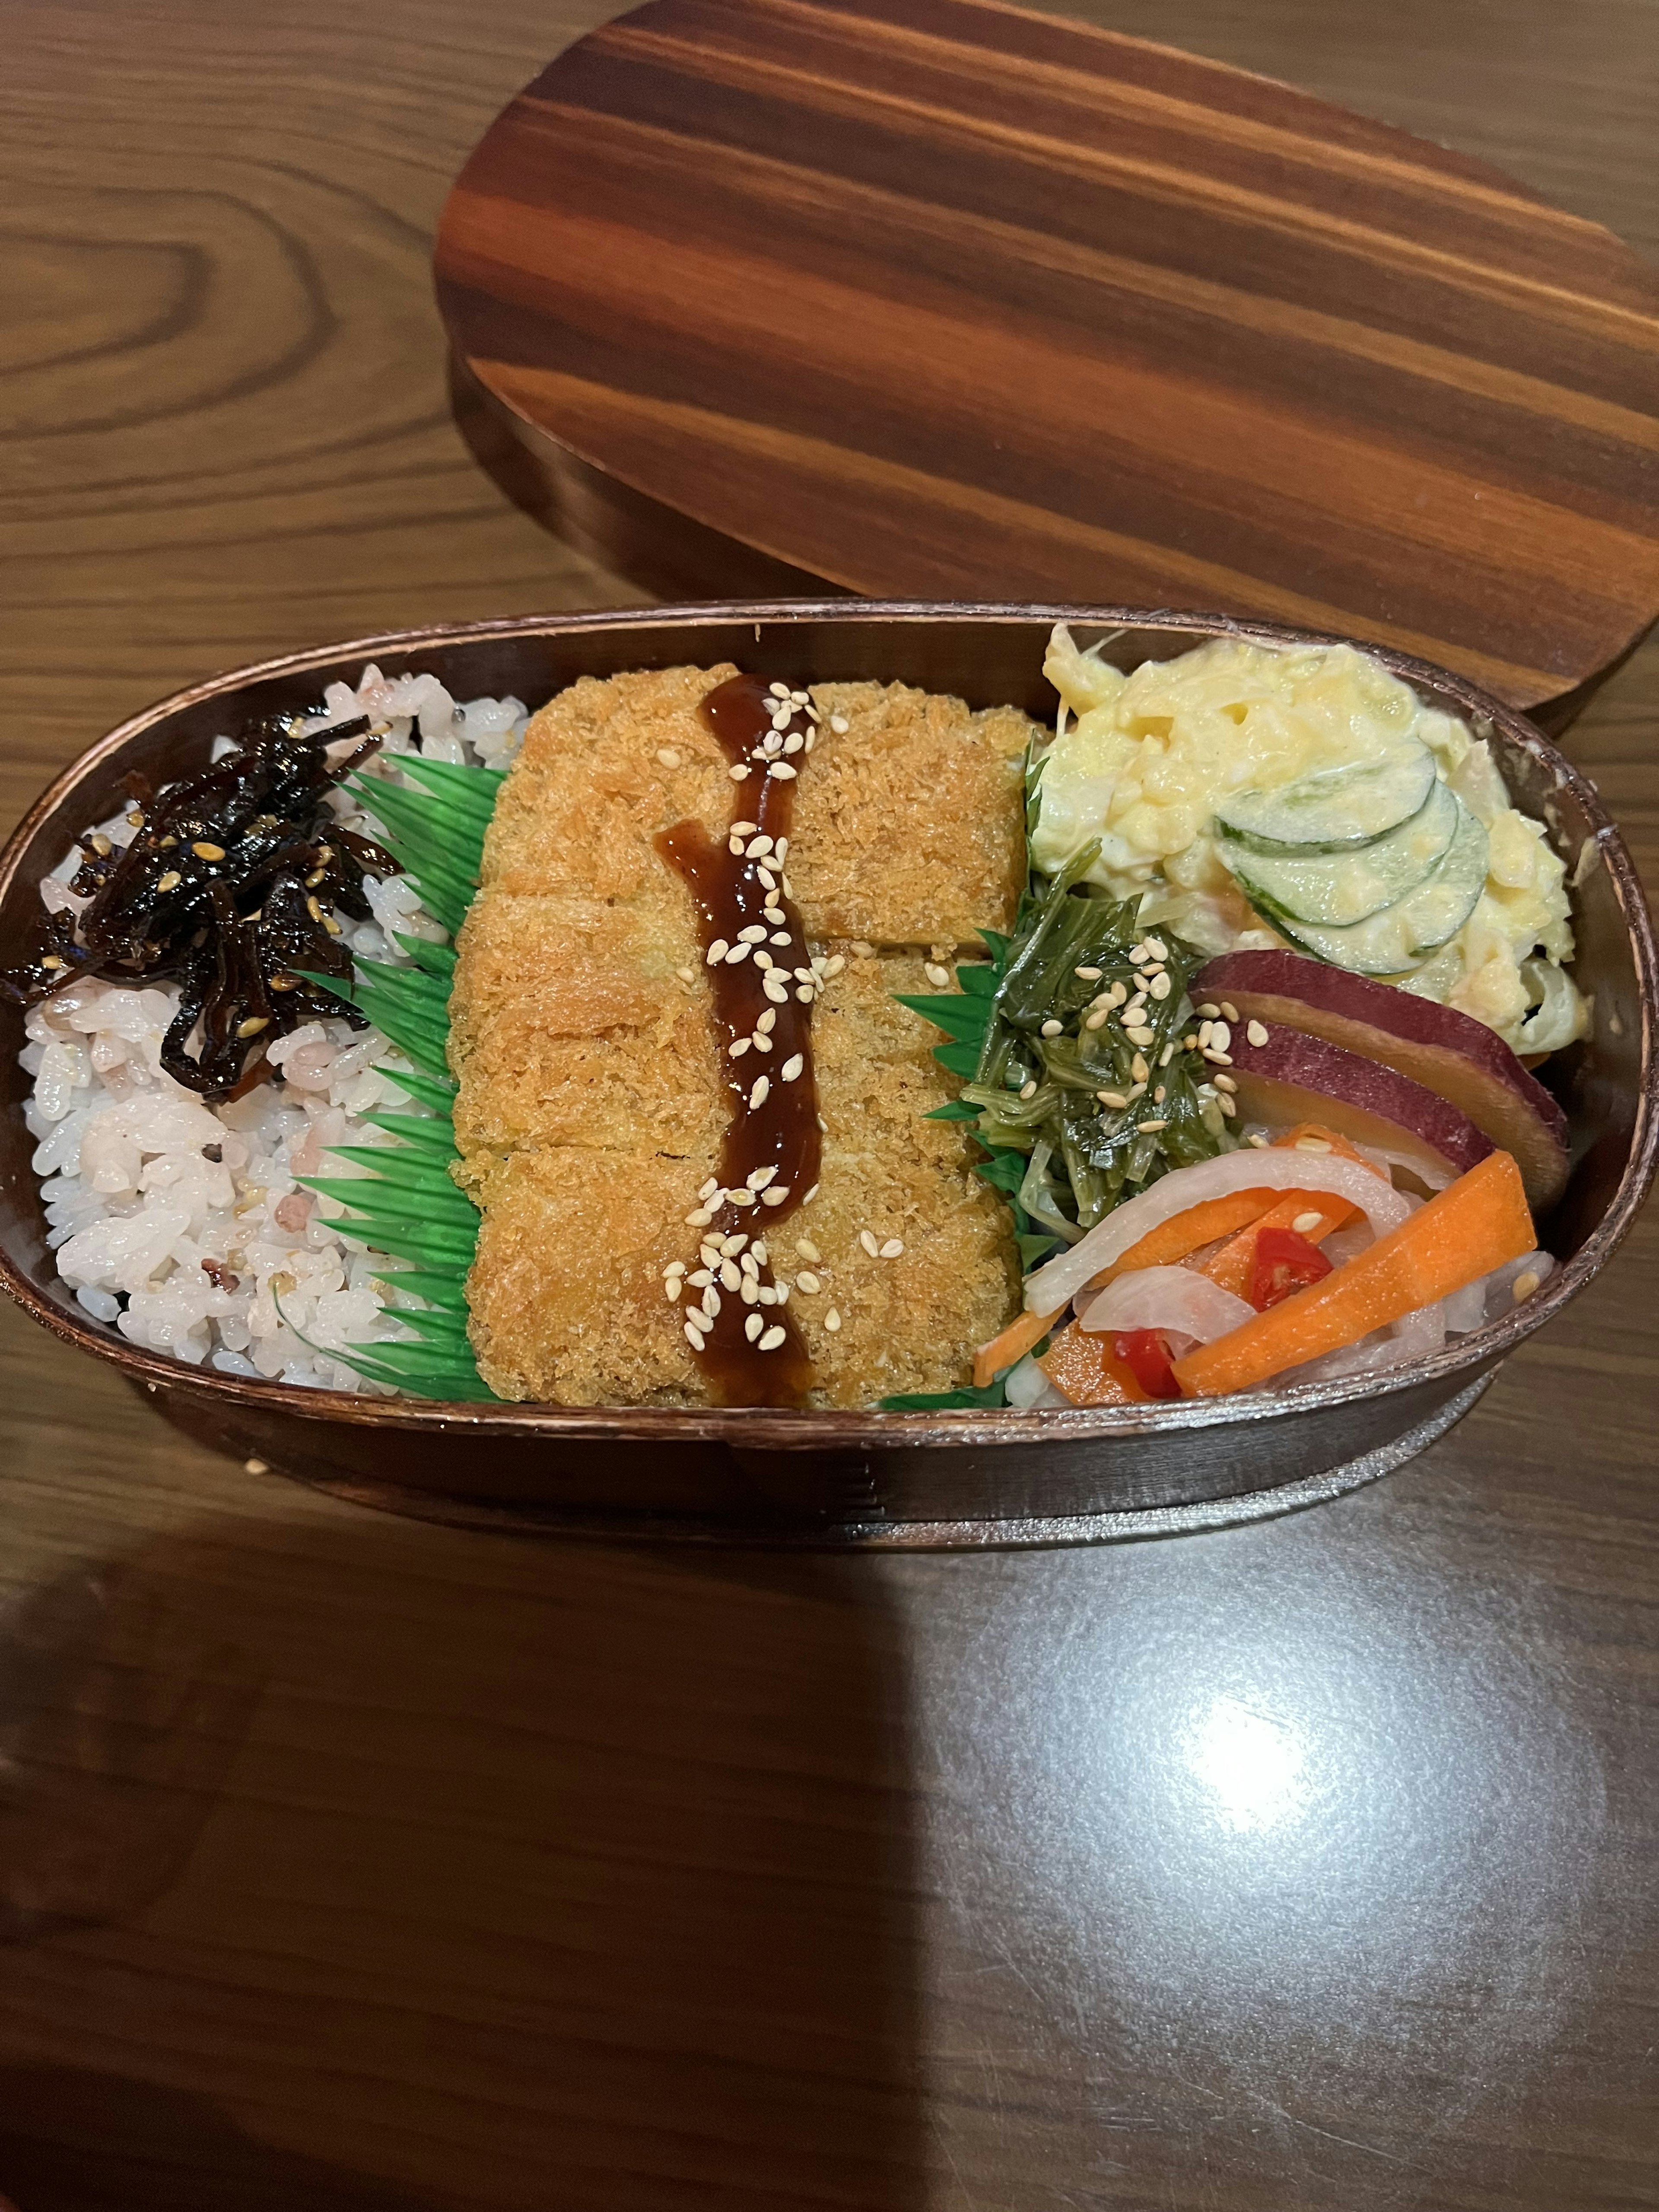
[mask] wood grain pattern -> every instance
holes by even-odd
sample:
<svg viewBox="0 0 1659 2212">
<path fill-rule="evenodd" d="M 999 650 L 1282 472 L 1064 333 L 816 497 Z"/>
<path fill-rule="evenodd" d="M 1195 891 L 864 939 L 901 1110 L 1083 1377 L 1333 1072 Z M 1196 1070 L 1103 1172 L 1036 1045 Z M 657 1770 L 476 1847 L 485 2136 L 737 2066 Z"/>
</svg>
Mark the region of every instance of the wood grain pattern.
<svg viewBox="0 0 1659 2212">
<path fill-rule="evenodd" d="M 1617 239 L 1482 164 L 1270 82 L 1144 42 L 977 0 L 652 0 L 560 55 L 484 135 L 445 208 L 437 246 L 441 307 L 467 368 L 526 432 L 744 546 L 870 595 L 1115 598 L 1127 604 L 1204 605 L 1373 637 L 1465 670 L 1521 705 L 1573 694 L 1621 656 L 1659 611 L 1659 283 Z"/>
<path fill-rule="evenodd" d="M 47 2212 L 787 2212 L 829 2203 L 911 2212 L 1623 2212 L 1659 2203 L 1659 1699 L 1656 1699 L 1659 1231 L 1650 1212 L 1606 1279 L 1506 1367 L 1475 1413 L 1420 1462 L 1372 1492 L 1267 1528 L 1109 1553 L 847 1563 L 632 1558 L 419 1529 L 345 1508 L 183 1443 L 100 1369 L 0 1314 L 0 2192 Z M 536 0 L 400 0 L 395 44 L 368 0 L 169 0 L 163 9 L 60 0 L 10 7 L 0 94 L 0 623 L 7 693 L 0 797 L 9 819 L 70 756 L 129 711 L 210 670 L 355 630 L 616 599 L 619 584 L 546 538 L 474 468 L 447 418 L 427 257 L 441 198 L 466 151 L 517 88 L 604 11 Z M 1078 19 L 1188 46 L 1450 142 L 1659 255 L 1650 91 L 1659 36 L 1651 0 L 1077 0 Z M 1659 647 L 1611 678 L 1569 737 L 1659 889 Z M 1279 1801 L 1223 1800 L 1229 1720 L 1285 1784 Z M 188 209 L 193 289 L 181 303 L 167 222 Z"/>
</svg>

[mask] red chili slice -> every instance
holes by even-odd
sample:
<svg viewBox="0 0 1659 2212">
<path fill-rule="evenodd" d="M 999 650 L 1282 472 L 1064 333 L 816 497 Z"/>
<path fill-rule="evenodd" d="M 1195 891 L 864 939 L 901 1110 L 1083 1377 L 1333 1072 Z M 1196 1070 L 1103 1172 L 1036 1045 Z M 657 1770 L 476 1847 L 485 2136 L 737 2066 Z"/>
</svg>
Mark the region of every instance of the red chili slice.
<svg viewBox="0 0 1659 2212">
<path fill-rule="evenodd" d="M 1174 1375 L 1167 1343 L 1162 1332 L 1150 1328 L 1120 1332 L 1115 1338 L 1116 1357 L 1127 1364 L 1148 1398 L 1173 1399 L 1182 1396 L 1181 1386 Z"/>
<path fill-rule="evenodd" d="M 1257 1232 L 1249 1302 L 1259 1310 L 1266 1310 L 1302 1288 L 1320 1280 L 1333 1272 L 1333 1261 L 1316 1246 L 1290 1227 L 1265 1225 Z"/>
</svg>

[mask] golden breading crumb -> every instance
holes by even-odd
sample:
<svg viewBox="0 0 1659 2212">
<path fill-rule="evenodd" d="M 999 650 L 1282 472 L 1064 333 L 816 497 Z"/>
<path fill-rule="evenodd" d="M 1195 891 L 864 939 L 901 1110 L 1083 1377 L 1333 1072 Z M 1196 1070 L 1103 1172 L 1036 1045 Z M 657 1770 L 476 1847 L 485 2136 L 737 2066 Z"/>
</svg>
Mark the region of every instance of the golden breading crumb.
<svg viewBox="0 0 1659 2212">
<path fill-rule="evenodd" d="M 1021 763 L 1036 726 L 1022 712 L 1005 706 L 975 714 L 958 699 L 868 682 L 815 685 L 811 694 L 823 715 L 815 750 L 799 783 L 790 873 L 809 935 L 866 940 L 877 945 L 976 945 L 979 927 L 1008 928 L 1025 871 Z"/>
<path fill-rule="evenodd" d="M 469 1293 L 481 1371 L 501 1396 L 570 1404 L 707 1404 L 710 1393 L 661 1278 L 672 1260 L 694 1265 L 699 1235 L 684 1219 L 717 1164 L 729 1107 L 692 900 L 651 841 L 687 815 L 723 830 L 735 790 L 696 706 L 727 668 L 644 672 L 572 685 L 535 717 L 491 823 L 481 890 L 461 933 L 451 1019 L 460 1180 L 485 1214 Z M 819 1291 L 793 1290 L 790 1302 L 817 1367 L 813 1403 L 847 1407 L 957 1383 L 1017 1301 L 1018 1273 L 1006 1209 L 976 1176 L 959 1125 L 924 1120 L 955 1088 L 930 1055 L 938 1034 L 890 996 L 930 988 L 916 955 L 849 957 L 813 1012 L 813 1042 L 826 1139 L 818 1191 L 808 1206 L 767 1231 L 779 1281 L 797 1279 L 796 1238 L 820 1246 Z M 824 686 L 822 735 L 799 784 L 789 872 L 815 951 L 842 937 L 942 951 L 1011 917 L 1021 854 L 1018 762 L 1030 726 L 1011 709 L 985 715 L 900 686 Z M 904 1252 L 872 1260 L 860 1242 L 866 1230 Z"/>
</svg>

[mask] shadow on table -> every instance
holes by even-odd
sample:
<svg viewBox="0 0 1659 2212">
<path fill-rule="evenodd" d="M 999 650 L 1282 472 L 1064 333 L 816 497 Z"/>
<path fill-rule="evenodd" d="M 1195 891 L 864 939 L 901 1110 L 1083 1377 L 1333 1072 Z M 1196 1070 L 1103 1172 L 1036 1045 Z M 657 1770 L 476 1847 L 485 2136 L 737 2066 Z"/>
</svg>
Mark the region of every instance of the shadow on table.
<svg viewBox="0 0 1659 2212">
<path fill-rule="evenodd" d="M 520 2206 L 591 2212 L 824 2202 L 898 2212 L 918 2204 L 910 1857 L 901 1655 L 866 1563 L 633 1554 L 508 1542 L 344 1514 L 324 1526 L 222 1521 L 34 1598 L 0 1632 L 0 2189 L 30 2212 L 391 2212 Z"/>
</svg>

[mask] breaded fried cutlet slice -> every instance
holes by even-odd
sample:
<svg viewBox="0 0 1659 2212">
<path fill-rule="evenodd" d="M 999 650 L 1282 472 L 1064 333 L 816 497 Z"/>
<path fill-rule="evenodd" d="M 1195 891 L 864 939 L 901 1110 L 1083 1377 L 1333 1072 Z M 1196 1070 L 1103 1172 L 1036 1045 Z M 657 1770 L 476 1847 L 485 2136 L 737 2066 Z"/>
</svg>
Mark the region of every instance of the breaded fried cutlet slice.
<svg viewBox="0 0 1659 2212">
<path fill-rule="evenodd" d="M 460 1179 L 485 1215 L 469 1294 L 481 1372 L 501 1396 L 572 1404 L 702 1404 L 710 1395 L 661 1275 L 698 1243 L 684 1217 L 716 1166 L 729 1109 L 692 899 L 652 841 L 687 816 L 722 832 L 733 811 L 727 763 L 696 709 L 731 667 L 644 672 L 574 684 L 535 718 L 501 796 L 486 844 L 483 886 L 461 933 L 450 1020 Z M 1031 726 L 1010 709 L 985 715 L 900 686 L 823 686 L 824 722 L 799 785 L 789 872 L 814 950 L 842 951 L 845 963 L 813 1011 L 813 1041 L 826 1147 L 817 1194 L 775 1232 L 780 1279 L 793 1279 L 793 1243 L 823 1224 L 827 1291 L 791 1298 L 817 1371 L 814 1403 L 848 1406 L 958 1382 L 1012 1306 L 1018 1279 L 1006 1210 L 977 1177 L 958 1127 L 923 1119 L 954 1087 L 930 1058 L 934 1033 L 890 996 L 926 987 L 918 957 L 848 957 L 837 939 L 943 948 L 1011 919 L 1023 857 L 1019 763 Z M 951 815 L 948 835 L 927 828 L 926 781 L 973 787 L 989 828 Z M 906 1246 L 900 1257 L 872 1262 L 859 1241 L 864 1229 Z M 904 764 L 905 727 L 915 732 L 918 762 Z"/>
</svg>

